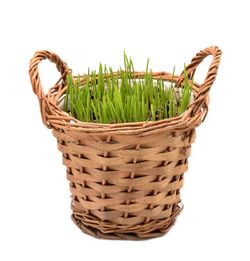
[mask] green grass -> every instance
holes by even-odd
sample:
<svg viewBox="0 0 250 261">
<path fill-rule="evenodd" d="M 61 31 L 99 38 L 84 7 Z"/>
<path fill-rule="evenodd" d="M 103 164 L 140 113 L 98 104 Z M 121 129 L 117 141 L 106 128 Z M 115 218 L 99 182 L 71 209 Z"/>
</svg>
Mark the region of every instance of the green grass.
<svg viewBox="0 0 250 261">
<path fill-rule="evenodd" d="M 119 123 L 143 121 L 154 121 L 177 116 L 185 112 L 190 102 L 191 92 L 192 89 L 188 80 L 188 75 L 184 66 L 184 81 L 178 92 L 172 81 L 168 88 L 164 83 L 163 79 L 153 80 L 152 70 L 149 70 L 149 60 L 147 61 L 146 70 L 143 78 L 137 80 L 134 76 L 134 68 L 132 60 L 128 58 L 124 51 L 124 68 L 120 68 L 116 74 L 114 74 L 112 68 L 108 68 L 100 63 L 98 73 L 88 70 L 84 83 L 80 82 L 80 76 L 74 80 L 71 74 L 67 74 L 67 84 L 68 86 L 64 100 L 64 110 L 77 119 L 84 122 L 109 123 Z"/>
</svg>

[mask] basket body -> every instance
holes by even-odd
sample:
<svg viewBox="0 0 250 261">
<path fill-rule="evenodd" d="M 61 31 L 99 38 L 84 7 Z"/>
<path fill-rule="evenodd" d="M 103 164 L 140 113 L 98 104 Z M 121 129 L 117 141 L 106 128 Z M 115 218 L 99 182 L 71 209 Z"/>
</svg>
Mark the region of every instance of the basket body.
<svg viewBox="0 0 250 261">
<path fill-rule="evenodd" d="M 187 159 L 190 154 L 191 144 L 195 138 L 195 129 L 176 135 L 172 133 L 164 133 L 145 136 L 92 134 L 71 132 L 65 133 L 53 130 L 53 134 L 58 139 L 58 148 L 63 154 L 63 162 L 67 168 L 67 177 L 70 183 L 70 188 L 72 195 L 72 218 L 78 227 L 86 233 L 100 238 L 119 239 L 139 239 L 155 237 L 165 234 L 174 222 L 181 209 L 180 190 L 183 184 L 183 175 L 187 168 Z"/>
</svg>

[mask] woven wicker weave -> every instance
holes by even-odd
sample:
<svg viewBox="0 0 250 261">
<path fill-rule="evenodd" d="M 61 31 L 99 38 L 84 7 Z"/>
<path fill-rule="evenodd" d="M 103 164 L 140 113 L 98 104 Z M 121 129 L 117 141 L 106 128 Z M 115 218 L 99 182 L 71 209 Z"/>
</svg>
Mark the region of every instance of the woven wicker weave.
<svg viewBox="0 0 250 261">
<path fill-rule="evenodd" d="M 169 230 L 182 208 L 180 196 L 180 189 L 183 185 L 183 176 L 188 166 L 187 159 L 190 154 L 191 144 L 195 139 L 195 129 L 204 119 L 208 110 L 208 93 L 215 79 L 220 60 L 221 52 L 217 47 L 212 46 L 198 53 L 187 67 L 187 71 L 190 79 L 194 76 L 195 70 L 205 57 L 212 55 L 213 59 L 203 84 L 194 83 L 193 88 L 194 99 L 185 113 L 178 117 L 152 122 L 141 122 L 118 124 L 103 124 L 80 122 L 60 109 L 60 104 L 67 88 L 65 77 L 70 71 L 66 63 L 61 60 L 56 54 L 46 51 L 36 52 L 30 63 L 30 76 L 33 89 L 39 100 L 43 123 L 49 128 L 53 128 L 53 133 L 58 142 L 58 149 L 63 153 L 63 162 L 67 169 L 67 177 L 70 183 L 70 188 L 72 195 L 72 219 L 80 229 L 86 233 L 99 238 L 120 239 L 142 239 L 160 236 Z M 56 65 L 62 76 L 54 87 L 50 88 L 47 94 L 44 94 L 39 76 L 38 65 L 43 59 L 48 59 Z M 155 79 L 162 78 L 166 81 L 174 80 L 179 87 L 184 78 L 183 73 L 178 77 L 165 72 L 152 73 Z M 136 72 L 138 78 L 143 76 L 143 72 Z"/>
</svg>

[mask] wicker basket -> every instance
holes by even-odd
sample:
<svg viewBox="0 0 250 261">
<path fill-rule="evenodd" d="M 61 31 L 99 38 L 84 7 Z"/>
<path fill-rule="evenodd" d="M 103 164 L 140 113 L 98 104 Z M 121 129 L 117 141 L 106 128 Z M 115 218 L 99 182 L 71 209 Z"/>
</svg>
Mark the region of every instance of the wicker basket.
<svg viewBox="0 0 250 261">
<path fill-rule="evenodd" d="M 187 67 L 187 71 L 190 79 L 194 76 L 195 70 L 205 57 L 212 55 L 213 59 L 203 84 L 193 83 L 193 93 L 194 99 L 185 113 L 178 117 L 152 122 L 141 122 L 118 124 L 104 124 L 80 122 L 60 109 L 60 104 L 67 88 L 65 77 L 70 71 L 66 63 L 61 60 L 56 54 L 46 51 L 37 51 L 31 60 L 29 71 L 33 90 L 38 97 L 43 122 L 47 128 L 53 128 L 53 134 L 58 140 L 58 149 L 63 153 L 63 162 L 67 169 L 67 177 L 70 183 L 70 188 L 72 195 L 72 218 L 76 225 L 84 232 L 97 238 L 120 239 L 142 239 L 156 237 L 165 234 L 174 223 L 176 217 L 182 209 L 180 194 L 180 190 L 183 185 L 183 175 L 187 169 L 191 146 L 195 139 L 195 129 L 204 120 L 208 110 L 208 93 L 215 79 L 220 60 L 221 52 L 219 48 L 213 46 L 198 53 Z M 55 86 L 49 89 L 48 93 L 44 94 L 39 76 L 38 65 L 45 58 L 56 64 L 61 76 Z M 163 78 L 166 82 L 173 80 L 179 87 L 184 78 L 183 73 L 178 77 L 165 72 L 152 73 L 155 79 Z M 136 72 L 138 78 L 143 76 L 143 72 Z"/>
</svg>

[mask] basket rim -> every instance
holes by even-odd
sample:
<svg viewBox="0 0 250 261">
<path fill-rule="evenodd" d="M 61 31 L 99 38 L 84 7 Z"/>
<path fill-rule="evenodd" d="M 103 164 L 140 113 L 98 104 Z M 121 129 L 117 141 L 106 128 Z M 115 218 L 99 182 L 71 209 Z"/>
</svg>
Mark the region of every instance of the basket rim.
<svg viewBox="0 0 250 261">
<path fill-rule="evenodd" d="M 186 111 L 180 115 L 173 117 L 159 120 L 155 121 L 144 121 L 121 123 L 103 123 L 87 122 L 81 121 L 76 118 L 71 116 L 60 107 L 60 103 L 64 96 L 68 86 L 64 80 L 60 83 L 50 89 L 47 96 L 48 100 L 53 103 L 53 115 L 48 115 L 48 119 L 50 124 L 54 127 L 58 127 L 58 116 L 63 121 L 65 121 L 65 124 L 70 128 L 75 131 L 100 132 L 120 132 L 128 134 L 137 134 L 142 132 L 142 131 L 151 133 L 155 131 L 155 126 L 159 129 L 163 128 L 168 130 L 173 129 L 188 129 L 189 124 L 193 117 L 190 117 L 192 112 L 193 102 L 190 103 Z M 171 82 L 176 83 L 180 76 L 165 72 L 158 72 L 153 74 L 153 79 L 157 80 L 161 78 L 166 82 Z M 190 80 L 189 81 L 192 87 L 193 99 L 195 100 L 198 94 L 199 87 L 201 86 L 197 83 Z M 135 72 L 135 76 L 139 79 L 144 76 L 144 72 Z M 200 122 L 204 114 L 203 110 L 197 118 Z M 80 75 L 81 82 L 84 82 L 86 75 Z M 79 77 L 73 75 L 74 78 Z M 174 87 L 179 88 L 179 85 Z"/>
</svg>

